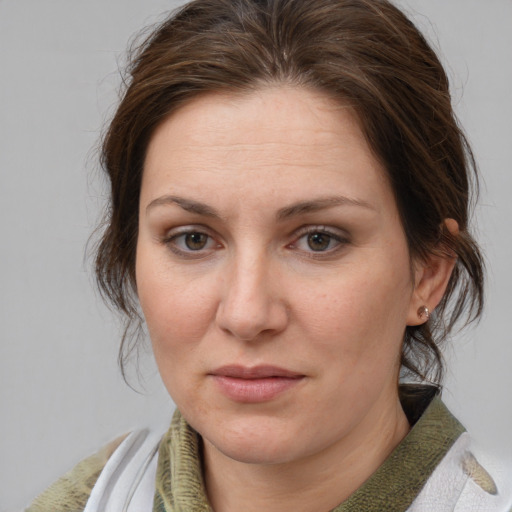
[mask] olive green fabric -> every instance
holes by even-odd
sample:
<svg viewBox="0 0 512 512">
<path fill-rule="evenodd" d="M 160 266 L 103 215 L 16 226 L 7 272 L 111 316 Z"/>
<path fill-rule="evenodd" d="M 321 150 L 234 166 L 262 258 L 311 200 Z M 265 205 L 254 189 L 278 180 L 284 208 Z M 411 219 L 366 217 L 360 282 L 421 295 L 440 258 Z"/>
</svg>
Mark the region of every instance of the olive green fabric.
<svg viewBox="0 0 512 512">
<path fill-rule="evenodd" d="M 208 512 L 212 510 L 207 499 L 203 482 L 200 451 L 201 438 L 186 422 L 177 409 L 174 415 L 170 428 L 162 440 L 159 451 L 155 494 L 153 512 Z"/>
<path fill-rule="evenodd" d="M 97 453 L 82 461 L 57 481 L 39 496 L 35 499 L 26 512 L 78 512 L 83 511 L 92 490 L 97 480 L 107 461 L 126 436 L 126 435 L 113 441 L 103 448 Z"/>
<path fill-rule="evenodd" d="M 465 429 L 451 414 L 437 395 L 406 437 L 389 456 L 382 466 L 347 500 L 342 504 L 334 509 L 334 512 L 403 512 L 408 509 L 438 464 Z"/>
<path fill-rule="evenodd" d="M 403 512 L 407 510 L 435 468 L 465 428 L 451 415 L 438 396 L 436 396 L 405 438 L 376 472 L 342 504 L 335 508 L 332 512 Z M 212 512 L 205 494 L 202 476 L 200 449 L 200 437 L 191 429 L 177 410 L 173 419 L 171 427 L 162 441 L 160 448 L 157 476 L 157 484 L 153 512 Z M 413 418 L 417 415 L 417 411 L 410 411 Z"/>
<path fill-rule="evenodd" d="M 424 389 L 418 395 L 401 389 L 402 404 L 413 427 L 409 433 L 377 471 L 343 503 L 331 512 L 404 512 L 411 504 L 433 471 L 464 429 L 446 408 L 438 396 L 432 397 L 434 393 Z M 160 442 L 153 512 L 211 512 L 203 482 L 201 460 L 201 438 L 186 422 L 180 413 L 176 411 L 169 429 Z M 119 438 L 96 454 L 77 465 L 72 471 L 65 475 L 34 501 L 26 512 L 78 512 L 84 509 L 92 489 L 108 459 L 123 439 Z"/>
</svg>

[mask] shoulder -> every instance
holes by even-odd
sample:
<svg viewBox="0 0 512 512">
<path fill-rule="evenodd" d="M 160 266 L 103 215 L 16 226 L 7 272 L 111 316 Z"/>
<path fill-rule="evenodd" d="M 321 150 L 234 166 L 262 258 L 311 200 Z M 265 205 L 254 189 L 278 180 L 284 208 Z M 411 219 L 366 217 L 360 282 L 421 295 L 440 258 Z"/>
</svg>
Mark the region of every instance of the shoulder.
<svg viewBox="0 0 512 512">
<path fill-rule="evenodd" d="M 163 435 L 162 424 L 156 427 L 136 430 L 113 441 L 92 456 L 82 461 L 39 496 L 34 501 L 25 512 L 76 512 L 83 511 L 92 512 L 107 510 L 125 510 L 125 504 L 134 502 L 131 510 L 143 510 L 150 509 L 155 489 L 156 468 L 158 460 L 158 452 Z"/>
<path fill-rule="evenodd" d="M 464 432 L 445 455 L 432 474 L 410 508 L 410 512 L 419 512 L 435 510 L 440 511 L 448 510 L 458 512 L 512 512 L 512 468 L 506 468 L 503 464 L 491 458 L 472 443 L 470 435 Z"/>
<path fill-rule="evenodd" d="M 126 434 L 114 440 L 109 443 L 93 455 L 83 460 L 36 498 L 25 512 L 65 512 L 83 510 L 94 486 L 105 466 L 112 455 L 118 448 L 129 434 Z"/>
<path fill-rule="evenodd" d="M 407 512 L 512 512 L 512 469 L 493 457 L 473 440 L 464 428 L 445 406 L 441 399 L 439 390 L 426 386 L 409 385 L 400 387 L 402 405 L 413 427 L 394 453 L 400 455 L 398 459 L 401 465 L 407 466 L 406 478 L 401 473 L 400 482 L 415 489 Z"/>
</svg>

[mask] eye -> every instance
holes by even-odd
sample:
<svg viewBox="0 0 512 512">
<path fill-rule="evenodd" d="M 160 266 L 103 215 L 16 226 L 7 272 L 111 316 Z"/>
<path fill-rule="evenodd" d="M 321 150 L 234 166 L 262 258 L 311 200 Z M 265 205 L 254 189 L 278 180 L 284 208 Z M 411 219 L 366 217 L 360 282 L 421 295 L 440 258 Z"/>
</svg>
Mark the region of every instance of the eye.
<svg viewBox="0 0 512 512">
<path fill-rule="evenodd" d="M 171 251 L 180 256 L 189 257 L 203 257 L 211 251 L 221 247 L 219 243 L 215 241 L 215 239 L 208 234 L 196 229 L 191 229 L 179 232 L 172 232 L 162 241 Z"/>
<path fill-rule="evenodd" d="M 339 249 L 344 245 L 348 243 L 347 237 L 342 235 L 327 228 L 309 228 L 299 233 L 298 238 L 289 247 L 297 249 L 309 253 L 331 253 Z"/>
<path fill-rule="evenodd" d="M 333 241 L 333 237 L 325 233 L 319 232 L 314 232 L 316 233 L 311 233 L 307 235 L 307 244 L 310 249 L 314 251 L 325 251 L 329 249 Z"/>
<path fill-rule="evenodd" d="M 208 242 L 209 238 L 206 234 L 198 232 L 191 232 L 193 233 L 188 233 L 181 235 L 183 238 L 183 242 L 187 249 L 194 251 L 200 250 L 205 248 Z"/>
</svg>

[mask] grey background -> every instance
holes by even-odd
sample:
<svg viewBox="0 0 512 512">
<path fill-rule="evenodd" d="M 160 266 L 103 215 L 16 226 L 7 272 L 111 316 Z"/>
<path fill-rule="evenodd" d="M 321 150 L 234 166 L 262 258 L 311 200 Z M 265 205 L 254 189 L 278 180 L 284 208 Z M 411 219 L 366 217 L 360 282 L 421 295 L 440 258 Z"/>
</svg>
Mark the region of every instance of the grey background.
<svg viewBox="0 0 512 512">
<path fill-rule="evenodd" d="M 89 259 L 84 261 L 84 246 L 95 224 L 105 197 L 104 183 L 99 172 L 94 148 L 103 124 L 112 111 L 119 82 L 117 68 L 130 37 L 142 27 L 161 19 L 163 12 L 180 3 L 161 0 L 0 0 L 0 332 L 0 512 L 21 509 L 30 499 L 78 461 L 109 440 L 135 427 L 170 417 L 173 404 L 163 390 L 150 356 L 141 358 L 146 391 L 137 394 L 124 384 L 116 366 L 119 326 L 93 290 Z M 512 0 L 400 0 L 441 53 L 451 78 L 457 111 L 473 144 L 485 181 L 476 216 L 477 233 L 490 263 L 486 316 L 478 327 L 456 337 L 447 353 L 449 369 L 444 396 L 447 403 L 483 446 L 512 461 L 512 397 L 512 344 L 508 324 L 511 313 L 512 266 L 512 172 L 512 93 Z"/>
</svg>

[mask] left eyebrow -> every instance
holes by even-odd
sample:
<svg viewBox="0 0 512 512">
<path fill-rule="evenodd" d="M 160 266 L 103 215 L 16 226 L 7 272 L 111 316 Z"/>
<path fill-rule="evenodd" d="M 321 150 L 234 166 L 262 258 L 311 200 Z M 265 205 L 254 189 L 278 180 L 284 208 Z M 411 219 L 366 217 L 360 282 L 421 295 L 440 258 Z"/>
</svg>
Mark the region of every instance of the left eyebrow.
<svg viewBox="0 0 512 512">
<path fill-rule="evenodd" d="M 357 199 L 340 196 L 331 196 L 308 201 L 302 201 L 283 208 L 278 211 L 276 215 L 278 220 L 284 220 L 291 217 L 307 213 L 311 213 L 322 210 L 338 206 L 348 206 L 359 207 L 376 211 L 374 207 L 365 201 Z"/>
</svg>

